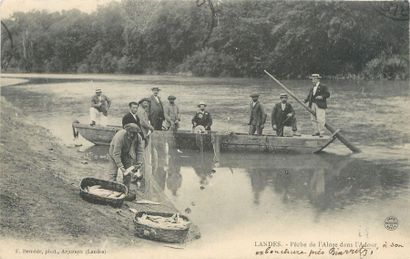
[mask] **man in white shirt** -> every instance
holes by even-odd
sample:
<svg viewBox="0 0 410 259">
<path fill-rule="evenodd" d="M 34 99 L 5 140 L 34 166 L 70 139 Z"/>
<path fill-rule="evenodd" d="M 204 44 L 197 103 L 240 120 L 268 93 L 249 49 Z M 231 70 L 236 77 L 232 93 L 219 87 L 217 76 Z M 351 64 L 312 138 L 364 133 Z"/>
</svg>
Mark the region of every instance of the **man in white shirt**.
<svg viewBox="0 0 410 259">
<path fill-rule="evenodd" d="M 91 97 L 90 112 L 90 120 L 91 120 L 90 124 L 91 126 L 98 125 L 106 126 L 107 125 L 107 121 L 108 109 L 109 109 L 111 105 L 111 101 L 106 95 L 102 94 L 102 90 L 98 88 L 97 90 L 96 88 L 96 94 Z"/>
</svg>

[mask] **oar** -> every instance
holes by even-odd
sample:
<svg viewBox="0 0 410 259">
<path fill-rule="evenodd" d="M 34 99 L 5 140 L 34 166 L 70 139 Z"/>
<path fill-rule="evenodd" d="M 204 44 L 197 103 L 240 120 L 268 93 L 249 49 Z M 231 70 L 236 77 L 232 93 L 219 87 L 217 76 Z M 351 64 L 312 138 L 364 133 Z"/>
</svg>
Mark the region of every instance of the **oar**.
<svg viewBox="0 0 410 259">
<path fill-rule="evenodd" d="M 362 151 L 361 150 L 348 141 L 340 132 L 336 132 L 336 129 L 328 123 L 326 121 L 325 126 L 330 132 L 337 134 L 335 136 L 347 147 L 354 153 L 359 153 Z M 315 112 L 301 101 L 301 100 L 298 99 L 296 95 L 292 92 L 284 85 L 272 75 L 268 72 L 265 69 L 264 72 L 280 86 L 292 97 L 300 104 L 309 112 L 315 116 L 316 116 Z"/>
</svg>

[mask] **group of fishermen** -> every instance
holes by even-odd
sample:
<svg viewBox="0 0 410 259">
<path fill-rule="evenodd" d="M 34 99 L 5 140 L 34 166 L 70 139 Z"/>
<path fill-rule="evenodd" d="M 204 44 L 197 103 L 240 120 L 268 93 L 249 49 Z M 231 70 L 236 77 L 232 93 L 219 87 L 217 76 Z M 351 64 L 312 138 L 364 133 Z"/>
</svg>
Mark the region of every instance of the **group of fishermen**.
<svg viewBox="0 0 410 259">
<path fill-rule="evenodd" d="M 179 128 L 179 124 L 181 120 L 179 108 L 175 103 L 176 97 L 171 94 L 168 98 L 168 103 L 164 106 L 159 95 L 160 87 L 153 87 L 151 96 L 147 98 L 143 98 L 137 102 L 133 101 L 129 103 L 129 112 L 123 116 L 122 121 L 123 128 L 116 133 L 111 141 L 109 151 L 109 158 L 111 166 L 109 177 L 109 181 L 117 181 L 118 173 L 121 172 L 123 177 L 123 182 L 129 189 L 133 174 L 136 180 L 142 179 L 142 175 L 138 170 L 143 165 L 144 153 L 144 149 L 148 142 L 150 134 L 156 130 L 170 130 L 175 131 Z M 103 126 L 107 125 L 107 116 L 111 103 L 110 98 L 103 94 L 101 89 L 96 89 L 95 95 L 91 97 L 90 114 L 90 126 L 100 125 Z M 198 129 L 203 132 L 211 130 L 212 120 L 211 114 L 206 109 L 207 104 L 201 101 L 198 105 L 199 110 L 195 114 L 192 120 L 193 129 Z M 125 200 L 135 200 L 136 194 L 130 191 Z"/>
<path fill-rule="evenodd" d="M 123 117 L 122 122 L 123 127 L 129 123 L 134 123 L 140 126 L 144 138 L 146 137 L 155 130 L 171 130 L 175 131 L 179 128 L 181 119 L 179 108 L 175 102 L 176 97 L 171 94 L 168 98 L 168 103 L 164 105 L 159 96 L 160 87 L 152 87 L 152 95 L 148 98 L 144 98 L 137 102 L 129 102 L 129 112 Z M 101 89 L 96 89 L 96 94 L 91 98 L 90 117 L 91 121 L 90 126 L 98 125 L 107 126 L 107 114 L 111 104 L 110 98 L 103 94 Z M 206 110 L 207 104 L 201 100 L 198 105 L 199 110 L 197 111 L 192 119 L 192 125 L 193 129 L 199 126 L 203 127 L 204 130 L 209 131 L 211 130 L 212 122 L 211 114 Z"/>
<path fill-rule="evenodd" d="M 164 106 L 159 95 L 160 87 L 153 87 L 151 97 L 141 99 L 139 102 L 129 102 L 129 113 L 123 116 L 122 121 L 123 128 L 117 132 L 110 143 L 109 154 L 111 163 L 110 178 L 111 181 L 116 181 L 120 170 L 123 174 L 123 182 L 129 188 L 132 176 L 128 169 L 132 167 L 137 169 L 142 165 L 144 148 L 148 140 L 151 133 L 156 130 L 170 130 L 175 131 L 179 128 L 181 119 L 179 108 L 175 103 L 176 97 L 171 94 L 168 98 L 168 103 Z M 319 74 L 311 74 L 312 85 L 307 96 L 304 101 L 317 114 L 311 116 L 314 130 L 313 136 L 323 137 L 325 128 L 325 113 L 327 106 L 326 99 L 331 97 L 327 87 L 319 82 L 321 77 Z M 297 131 L 297 126 L 295 112 L 291 104 L 289 103 L 287 94 L 283 93 L 280 96 L 280 102 L 274 105 L 271 115 L 272 128 L 276 131 L 277 136 L 284 136 L 284 127 L 291 127 L 294 136 L 301 136 Z M 90 125 L 107 125 L 107 114 L 111 104 L 110 98 L 103 94 L 101 89 L 96 89 L 96 93 L 91 99 L 90 115 L 91 121 Z M 259 100 L 259 94 L 251 94 L 249 129 L 249 135 L 262 135 L 267 116 L 263 106 Z M 201 132 L 210 132 L 212 124 L 212 116 L 206 109 L 206 103 L 201 101 L 198 105 L 199 110 L 195 114 L 191 121 L 193 130 Z M 131 200 L 135 199 L 135 194 L 129 193 L 126 199 Z M 137 178 L 143 177 L 139 174 Z"/>
<path fill-rule="evenodd" d="M 309 77 L 312 81 L 312 86 L 309 91 L 307 96 L 304 100 L 305 103 L 308 103 L 308 107 L 314 111 L 315 115 L 311 114 L 311 119 L 314 131 L 312 135 L 313 136 L 323 137 L 325 130 L 325 115 L 327 107 L 327 103 L 326 99 L 330 97 L 329 91 L 326 85 L 320 83 L 321 76 L 318 74 L 313 74 Z M 276 132 L 277 136 L 284 136 L 284 127 L 291 127 L 294 136 L 301 136 L 297 131 L 297 125 L 295 112 L 292 106 L 288 101 L 288 95 L 285 93 L 280 93 L 280 101 L 274 105 L 271 115 L 271 123 L 272 127 Z M 262 135 L 267 116 L 262 105 L 258 99 L 260 94 L 253 94 L 249 96 L 253 99 L 252 100 L 250 107 L 251 112 L 249 124 L 249 135 Z"/>
</svg>

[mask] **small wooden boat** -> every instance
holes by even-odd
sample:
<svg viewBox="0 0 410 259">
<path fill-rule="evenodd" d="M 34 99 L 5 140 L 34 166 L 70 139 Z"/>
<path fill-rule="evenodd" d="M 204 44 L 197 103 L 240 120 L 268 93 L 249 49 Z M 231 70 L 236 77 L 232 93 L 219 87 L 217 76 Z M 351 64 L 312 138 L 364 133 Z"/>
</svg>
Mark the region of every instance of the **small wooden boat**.
<svg viewBox="0 0 410 259">
<path fill-rule="evenodd" d="M 213 132 L 201 134 L 186 130 L 180 130 L 176 132 L 168 131 L 156 131 L 151 135 L 154 143 L 164 142 L 168 143 L 170 147 L 181 149 L 192 149 L 196 150 L 200 149 L 213 151 L 217 152 L 222 151 L 242 151 L 265 152 L 288 151 L 296 151 L 306 153 L 311 153 L 316 151 L 320 151 L 334 140 L 336 136 L 325 136 L 321 138 L 308 135 L 289 137 L 279 137 L 275 135 L 265 135 L 259 136 L 240 133 L 228 132 L 230 133 Z M 85 139 L 97 145 L 108 145 L 115 134 L 122 127 L 110 125 L 104 127 L 100 126 L 91 126 L 87 124 L 82 124 L 78 122 L 74 122 L 72 126 L 76 136 L 79 134 Z"/>
</svg>

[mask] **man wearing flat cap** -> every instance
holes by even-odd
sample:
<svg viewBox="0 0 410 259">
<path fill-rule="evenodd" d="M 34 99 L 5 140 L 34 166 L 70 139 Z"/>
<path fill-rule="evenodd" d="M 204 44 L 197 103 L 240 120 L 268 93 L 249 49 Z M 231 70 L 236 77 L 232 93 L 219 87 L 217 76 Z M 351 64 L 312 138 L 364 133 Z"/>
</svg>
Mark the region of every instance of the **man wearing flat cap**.
<svg viewBox="0 0 410 259">
<path fill-rule="evenodd" d="M 258 135 L 262 135 L 262 133 L 266 119 L 267 116 L 264 110 L 263 106 L 258 99 L 259 99 L 259 94 L 254 93 L 256 94 L 252 94 L 249 96 L 253 99 L 252 100 L 250 104 L 250 117 L 248 125 L 249 125 L 249 135 L 254 135 L 254 134 Z"/>
<path fill-rule="evenodd" d="M 277 136 L 283 136 L 284 127 L 287 126 L 292 127 L 293 135 L 297 136 L 301 136 L 297 132 L 297 128 L 296 121 L 295 112 L 292 106 L 288 101 L 288 97 L 286 93 L 282 93 L 281 95 L 280 93 L 280 102 L 274 105 L 274 107 L 271 114 L 271 119 L 272 127 L 276 132 Z"/>
<path fill-rule="evenodd" d="M 160 87 L 153 87 L 152 90 L 153 94 L 150 97 L 149 118 L 150 121 L 155 130 L 162 130 L 162 125 L 165 118 L 164 117 L 164 111 L 162 102 L 159 96 Z"/>
<path fill-rule="evenodd" d="M 138 103 L 139 105 L 137 111 L 137 116 L 139 119 L 141 129 L 145 140 L 146 140 L 150 133 L 154 131 L 154 127 L 152 126 L 150 122 L 148 113 L 149 111 L 150 99 L 148 98 L 142 98 Z"/>
<path fill-rule="evenodd" d="M 207 111 L 205 110 L 206 106 L 207 106 L 205 102 L 201 101 L 198 105 L 199 111 L 196 112 L 192 120 L 193 129 L 198 126 L 202 126 L 206 129 L 205 130 L 209 131 L 211 130 L 212 120 L 211 114 Z"/>
<path fill-rule="evenodd" d="M 167 130 L 169 130 L 176 131 L 179 127 L 180 117 L 179 108 L 175 103 L 176 96 L 170 95 L 168 98 L 169 103 L 164 107 L 164 114 L 166 122 L 166 126 Z"/>
<path fill-rule="evenodd" d="M 311 120 L 313 124 L 314 132 L 311 136 L 317 136 L 322 137 L 325 132 L 325 114 L 327 107 L 327 103 L 326 99 L 330 97 L 330 93 L 329 92 L 328 87 L 320 83 L 321 76 L 318 74 L 313 74 L 309 77 L 312 81 L 312 86 L 309 91 L 307 98 L 303 101 L 316 113 L 311 115 Z"/>
<path fill-rule="evenodd" d="M 109 159 L 111 163 L 111 168 L 109 178 L 110 181 L 117 181 L 118 171 L 119 170 L 124 174 L 123 178 L 123 182 L 129 189 L 131 180 L 131 174 L 125 174 L 127 169 L 128 169 L 132 166 L 139 168 L 143 161 L 143 141 L 140 135 L 139 136 L 140 129 L 138 125 L 134 123 L 129 123 L 124 126 L 124 129 L 120 129 L 114 136 L 110 144 L 109 153 Z M 131 194 L 130 191 L 126 199 L 131 200 L 135 199 L 135 194 Z"/>
<path fill-rule="evenodd" d="M 102 94 L 102 90 L 99 88 L 97 88 L 94 95 L 91 97 L 90 110 L 90 124 L 91 126 L 98 125 L 106 126 L 107 125 L 107 121 L 108 109 L 109 109 L 111 105 L 111 101 L 106 95 Z"/>
</svg>

